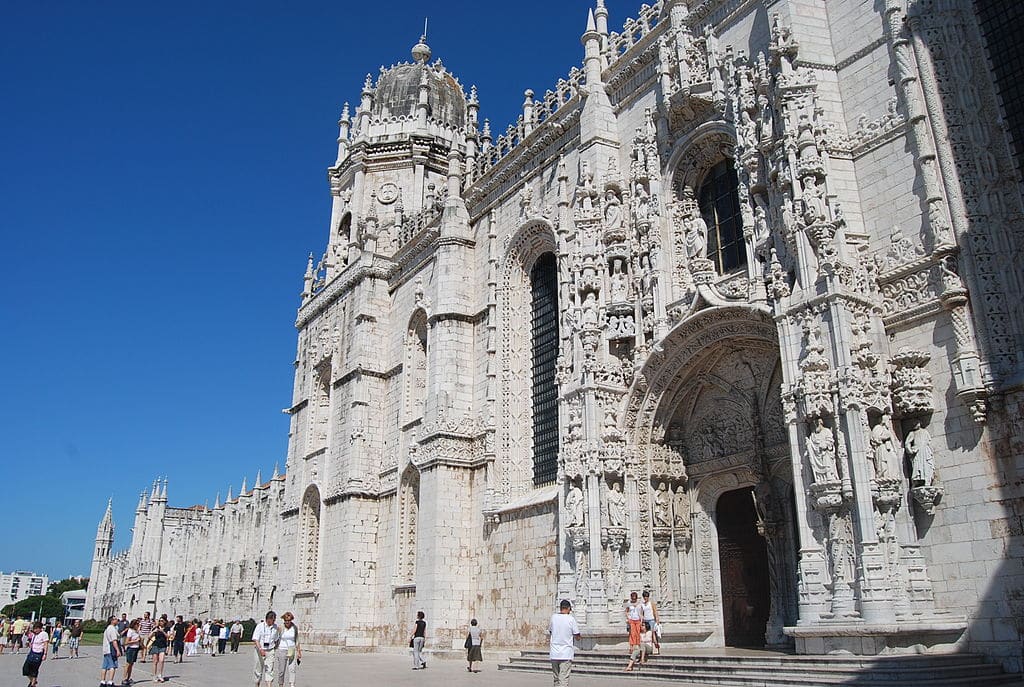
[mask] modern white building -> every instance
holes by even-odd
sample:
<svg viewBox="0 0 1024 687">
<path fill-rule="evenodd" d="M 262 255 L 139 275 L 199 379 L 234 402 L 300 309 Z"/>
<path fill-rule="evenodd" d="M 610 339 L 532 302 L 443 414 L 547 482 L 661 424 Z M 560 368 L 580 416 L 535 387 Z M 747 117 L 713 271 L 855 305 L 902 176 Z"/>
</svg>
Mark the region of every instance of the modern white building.
<svg viewBox="0 0 1024 687">
<path fill-rule="evenodd" d="M 144 607 L 191 614 L 246 603 L 257 618 L 269 604 L 296 612 L 308 643 L 347 648 L 402 645 L 418 609 L 426 612 L 434 646 L 460 646 L 468 618 L 480 618 L 498 645 L 543 646 L 547 616 L 561 597 L 572 599 L 588 647 L 622 641 L 622 602 L 631 590 L 653 589 L 671 645 L 780 646 L 811 654 L 976 651 L 1020 672 L 1024 493 L 1024 210 L 1018 166 L 1004 120 L 1011 84 L 995 79 L 987 31 L 967 0 L 657 0 L 613 31 L 605 4 L 598 0 L 582 28 L 583 62 L 541 94 L 526 92 L 519 120 L 499 134 L 482 121 L 480 101 L 420 40 L 411 57 L 365 80 L 354 113 L 342 112 L 336 159 L 327 170 L 332 197 L 324 256 L 308 263 L 300 307 L 287 472 L 209 511 L 167 509 L 165 487 L 141 499 L 130 552 L 111 556 L 112 522 L 101 524 L 90 592 L 93 613 Z"/>
<path fill-rule="evenodd" d="M 0 607 L 17 602 L 26 598 L 45 594 L 49 583 L 49 577 L 26 571 L 16 571 L 11 573 L 0 573 Z"/>
</svg>

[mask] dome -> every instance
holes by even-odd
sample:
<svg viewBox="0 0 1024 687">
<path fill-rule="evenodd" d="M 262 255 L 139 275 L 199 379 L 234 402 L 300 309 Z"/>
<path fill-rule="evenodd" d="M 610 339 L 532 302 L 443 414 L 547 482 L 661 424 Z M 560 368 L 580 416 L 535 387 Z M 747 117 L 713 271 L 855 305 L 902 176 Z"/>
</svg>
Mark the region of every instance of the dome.
<svg viewBox="0 0 1024 687">
<path fill-rule="evenodd" d="M 454 127 L 463 128 L 466 122 L 466 102 L 464 93 L 456 78 L 437 63 L 429 66 L 426 62 L 430 55 L 429 49 L 422 40 L 414 47 L 413 53 L 416 63 L 404 63 L 392 67 L 381 74 L 376 85 L 372 109 L 374 118 L 415 117 L 419 100 L 420 75 L 426 73 L 429 87 L 428 104 L 428 117 Z"/>
</svg>

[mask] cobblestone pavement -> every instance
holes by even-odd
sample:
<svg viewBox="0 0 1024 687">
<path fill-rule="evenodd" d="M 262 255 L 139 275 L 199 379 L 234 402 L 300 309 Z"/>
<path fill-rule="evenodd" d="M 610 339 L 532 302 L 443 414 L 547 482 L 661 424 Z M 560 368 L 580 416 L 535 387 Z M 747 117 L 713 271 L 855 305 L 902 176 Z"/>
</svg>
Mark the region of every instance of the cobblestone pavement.
<svg viewBox="0 0 1024 687">
<path fill-rule="evenodd" d="M 425 687 L 547 687 L 553 683 L 549 673 L 533 674 L 498 671 L 497 666 L 504 658 L 486 656 L 480 673 L 469 674 L 462 659 L 429 657 L 427 670 L 412 671 L 410 657 L 402 654 L 321 654 L 306 651 L 295 687 L 347 687 L 351 685 L 382 687 L 409 685 Z M 251 685 L 251 649 L 219 657 L 197 656 L 181 664 L 167 663 L 165 670 L 169 687 L 247 687 Z M 83 647 L 79 660 L 62 657 L 45 661 L 40 672 L 39 687 L 95 687 L 99 684 L 100 660 L 99 647 Z M 573 687 L 592 685 L 599 687 L 626 684 L 642 687 L 664 686 L 666 682 L 639 679 L 633 675 L 610 678 L 577 675 L 572 677 Z M 0 687 L 23 687 L 29 681 L 20 674 L 25 655 L 14 656 L 5 652 L 0 658 Z M 139 687 L 157 687 L 150 670 L 153 663 L 136 663 L 135 676 Z M 117 674 L 118 685 L 123 673 L 119 667 Z"/>
</svg>

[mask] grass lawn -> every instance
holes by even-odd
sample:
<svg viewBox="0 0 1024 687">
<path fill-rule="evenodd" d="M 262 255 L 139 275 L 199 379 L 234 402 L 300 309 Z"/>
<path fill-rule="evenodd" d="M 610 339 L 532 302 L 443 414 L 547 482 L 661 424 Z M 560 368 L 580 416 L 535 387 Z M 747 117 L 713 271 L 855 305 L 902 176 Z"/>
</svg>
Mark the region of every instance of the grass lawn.
<svg viewBox="0 0 1024 687">
<path fill-rule="evenodd" d="M 102 641 L 102 632 L 91 633 L 89 632 L 83 632 L 80 642 L 80 646 L 99 646 Z"/>
</svg>

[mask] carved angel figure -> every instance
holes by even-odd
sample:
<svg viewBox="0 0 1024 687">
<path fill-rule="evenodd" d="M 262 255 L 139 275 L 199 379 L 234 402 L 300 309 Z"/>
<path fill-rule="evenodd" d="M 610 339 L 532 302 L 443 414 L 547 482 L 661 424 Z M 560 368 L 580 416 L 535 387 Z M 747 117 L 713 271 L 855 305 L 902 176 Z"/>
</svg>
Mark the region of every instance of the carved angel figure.
<svg viewBox="0 0 1024 687">
<path fill-rule="evenodd" d="M 836 446 L 834 437 L 830 429 L 826 428 L 822 419 L 818 417 L 815 428 L 810 432 L 807 441 L 807 452 L 815 483 L 837 482 L 839 478 L 836 465 Z"/>
<path fill-rule="evenodd" d="M 568 526 L 579 526 L 584 524 L 584 496 L 582 490 L 577 485 L 572 485 L 567 494 L 565 500 L 565 508 L 568 522 Z"/>
<path fill-rule="evenodd" d="M 609 526 L 618 527 L 624 526 L 625 516 L 626 499 L 622 489 L 621 483 L 615 481 L 607 497 Z"/>
<path fill-rule="evenodd" d="M 671 504 L 669 494 L 666 483 L 661 482 L 656 490 L 653 501 L 653 524 L 657 527 L 671 527 L 672 523 L 670 513 Z"/>
<path fill-rule="evenodd" d="M 931 443 L 930 433 L 922 427 L 921 422 L 916 421 L 913 429 L 907 436 L 905 440 L 905 449 L 912 462 L 912 474 L 911 481 L 914 486 L 932 486 L 934 479 L 935 463 Z"/>
</svg>

